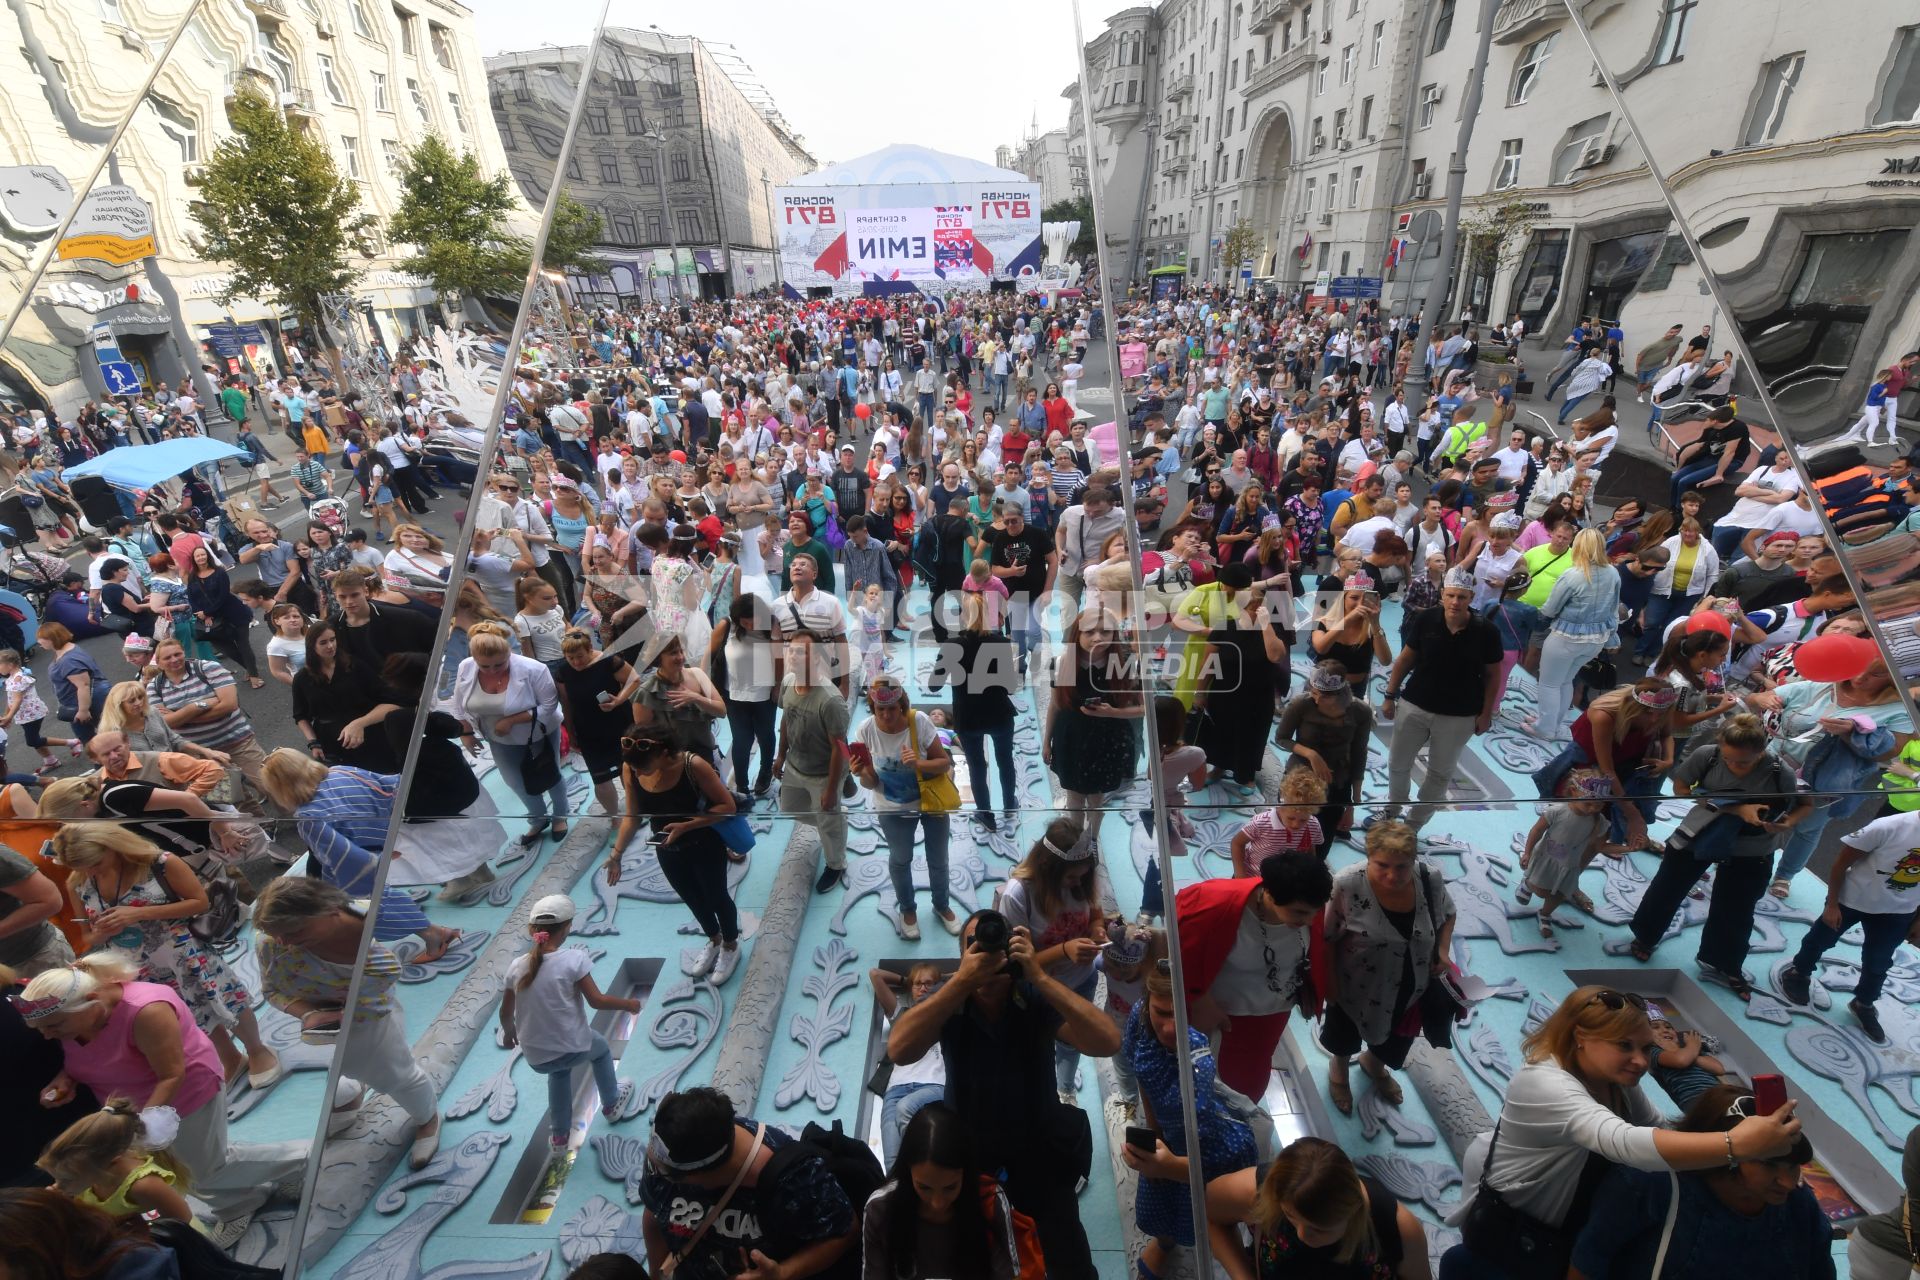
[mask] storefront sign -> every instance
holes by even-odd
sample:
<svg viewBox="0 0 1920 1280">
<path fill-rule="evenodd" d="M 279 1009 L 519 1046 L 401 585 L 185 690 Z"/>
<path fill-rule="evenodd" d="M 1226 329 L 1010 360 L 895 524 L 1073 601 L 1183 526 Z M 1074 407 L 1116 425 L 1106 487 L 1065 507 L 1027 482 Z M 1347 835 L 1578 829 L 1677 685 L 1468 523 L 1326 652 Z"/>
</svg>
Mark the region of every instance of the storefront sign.
<svg viewBox="0 0 1920 1280">
<path fill-rule="evenodd" d="M 142 197 L 131 187 L 111 186 L 95 189 L 86 196 L 65 237 L 58 244 L 56 255 L 61 260 L 90 259 L 125 266 L 157 253 L 150 208 Z"/>
<path fill-rule="evenodd" d="M 73 197 L 71 185 L 57 170 L 46 166 L 28 165 L 0 167 L 0 220 L 13 230 L 26 235 L 40 235 L 53 231 L 69 207 Z"/>
</svg>

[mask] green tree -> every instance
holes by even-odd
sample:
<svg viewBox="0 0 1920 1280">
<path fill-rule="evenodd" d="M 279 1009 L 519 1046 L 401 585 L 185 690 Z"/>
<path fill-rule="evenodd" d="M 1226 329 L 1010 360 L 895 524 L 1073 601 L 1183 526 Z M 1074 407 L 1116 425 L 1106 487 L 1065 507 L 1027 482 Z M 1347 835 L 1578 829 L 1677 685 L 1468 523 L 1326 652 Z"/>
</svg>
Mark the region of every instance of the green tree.
<svg viewBox="0 0 1920 1280">
<path fill-rule="evenodd" d="M 1261 247 L 1262 236 L 1251 220 L 1242 219 L 1226 229 L 1222 239 L 1223 265 L 1226 279 L 1233 281 L 1239 279 L 1240 263 L 1250 259 L 1257 261 Z"/>
<path fill-rule="evenodd" d="M 1540 216 L 1536 204 L 1524 199 L 1510 198 L 1502 203 L 1477 209 L 1459 220 L 1459 234 L 1466 247 L 1463 266 L 1466 278 L 1483 277 L 1491 280 L 1503 269 L 1514 264 L 1522 253 Z"/>
<path fill-rule="evenodd" d="M 1067 200 L 1058 201 L 1042 210 L 1042 222 L 1057 222 L 1078 221 L 1081 229 L 1068 251 L 1070 256 L 1091 260 L 1097 255 L 1098 245 L 1091 199 L 1086 196 L 1077 196 Z"/>
<path fill-rule="evenodd" d="M 579 202 L 569 192 L 563 191 L 557 204 L 543 254 L 543 267 L 548 270 L 570 270 L 585 274 L 600 274 L 608 268 L 606 262 L 592 253 L 592 248 L 601 239 L 603 223 L 597 211 Z M 520 260 L 525 263 L 525 249 Z"/>
<path fill-rule="evenodd" d="M 293 127 L 258 87 L 244 85 L 228 110 L 233 132 L 214 149 L 192 215 L 201 235 L 188 238 L 196 254 L 229 267 L 232 274 L 218 301 L 251 296 L 290 309 L 311 332 L 318 332 L 319 295 L 350 288 L 360 272 L 348 262 L 376 229 L 374 219 L 361 211 L 358 186 L 339 172 L 327 144 L 316 134 Z"/>
<path fill-rule="evenodd" d="M 508 218 L 522 207 L 508 174 L 485 176 L 473 152 L 455 153 L 438 135 L 431 135 L 405 152 L 396 176 L 403 197 L 388 225 L 389 239 L 414 251 L 400 263 L 401 269 L 429 279 L 442 294 L 516 296 L 524 282 L 527 242 L 508 228 Z"/>
</svg>

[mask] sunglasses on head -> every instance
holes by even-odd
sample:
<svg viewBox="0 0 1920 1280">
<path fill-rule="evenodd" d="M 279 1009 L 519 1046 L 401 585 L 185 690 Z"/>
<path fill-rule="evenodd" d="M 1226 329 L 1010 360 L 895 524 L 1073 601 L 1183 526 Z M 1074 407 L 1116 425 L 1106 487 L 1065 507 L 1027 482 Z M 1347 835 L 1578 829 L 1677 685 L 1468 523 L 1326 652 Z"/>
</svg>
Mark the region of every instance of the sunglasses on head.
<svg viewBox="0 0 1920 1280">
<path fill-rule="evenodd" d="M 1625 993 L 1610 989 L 1598 991 L 1588 1003 L 1597 1003 L 1611 1011 L 1618 1011 L 1630 1005 L 1645 1013 L 1649 1010 L 1648 1002 L 1644 997 L 1636 993 Z"/>
</svg>

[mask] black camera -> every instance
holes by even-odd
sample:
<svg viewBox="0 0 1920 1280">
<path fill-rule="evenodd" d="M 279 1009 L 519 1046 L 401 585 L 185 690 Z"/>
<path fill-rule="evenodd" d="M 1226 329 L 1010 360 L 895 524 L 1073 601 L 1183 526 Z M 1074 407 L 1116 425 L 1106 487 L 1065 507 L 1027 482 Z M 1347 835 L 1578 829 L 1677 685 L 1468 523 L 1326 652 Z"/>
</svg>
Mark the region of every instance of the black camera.
<svg viewBox="0 0 1920 1280">
<path fill-rule="evenodd" d="M 972 942 L 983 951 L 1006 954 L 1011 938 L 1011 927 L 1006 917 L 996 910 L 985 910 L 976 915 Z"/>
</svg>

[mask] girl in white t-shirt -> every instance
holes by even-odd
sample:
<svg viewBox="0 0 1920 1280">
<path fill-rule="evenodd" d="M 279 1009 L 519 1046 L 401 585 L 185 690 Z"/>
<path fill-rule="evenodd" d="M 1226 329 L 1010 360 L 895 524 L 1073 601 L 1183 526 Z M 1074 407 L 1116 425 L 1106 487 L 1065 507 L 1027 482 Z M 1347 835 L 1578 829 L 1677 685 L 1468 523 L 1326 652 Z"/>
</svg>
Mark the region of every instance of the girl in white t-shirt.
<svg viewBox="0 0 1920 1280">
<path fill-rule="evenodd" d="M 880 1116 L 884 1168 L 892 1169 L 905 1128 L 919 1110 L 930 1102 L 944 1100 L 946 1080 L 944 1061 L 940 1046 L 936 1043 L 916 1062 L 891 1067 Z M 890 1028 L 903 1010 L 936 994 L 945 977 L 939 965 L 923 961 L 912 966 L 906 974 L 904 999 L 898 989 L 903 984 L 898 974 L 878 967 L 869 971 L 880 1012 Z"/>
<path fill-rule="evenodd" d="M 266 646 L 270 675 L 289 686 L 305 664 L 307 655 L 305 637 L 309 622 L 301 607 L 289 601 L 272 606 L 268 613 L 270 636 Z"/>
<path fill-rule="evenodd" d="M 509 965 L 500 1010 L 503 1041 L 508 1050 L 518 1046 L 534 1071 L 547 1077 L 549 1092 L 550 1144 L 558 1150 L 567 1147 L 573 1125 L 572 1069 L 584 1062 L 592 1069 L 606 1119 L 617 1120 L 633 1096 L 634 1084 L 618 1081 L 608 1041 L 588 1025 L 586 1009 L 640 1012 L 641 1001 L 602 994 L 591 975 L 592 957 L 584 948 L 563 948 L 575 913 L 574 902 L 564 894 L 545 896 L 534 904 L 527 924 L 535 947 Z"/>
<path fill-rule="evenodd" d="M 535 574 L 528 574 L 520 579 L 515 588 L 517 611 L 512 621 L 524 655 L 544 663 L 562 661 L 561 638 L 567 627 L 567 617 L 556 590 L 544 579 Z"/>
</svg>

